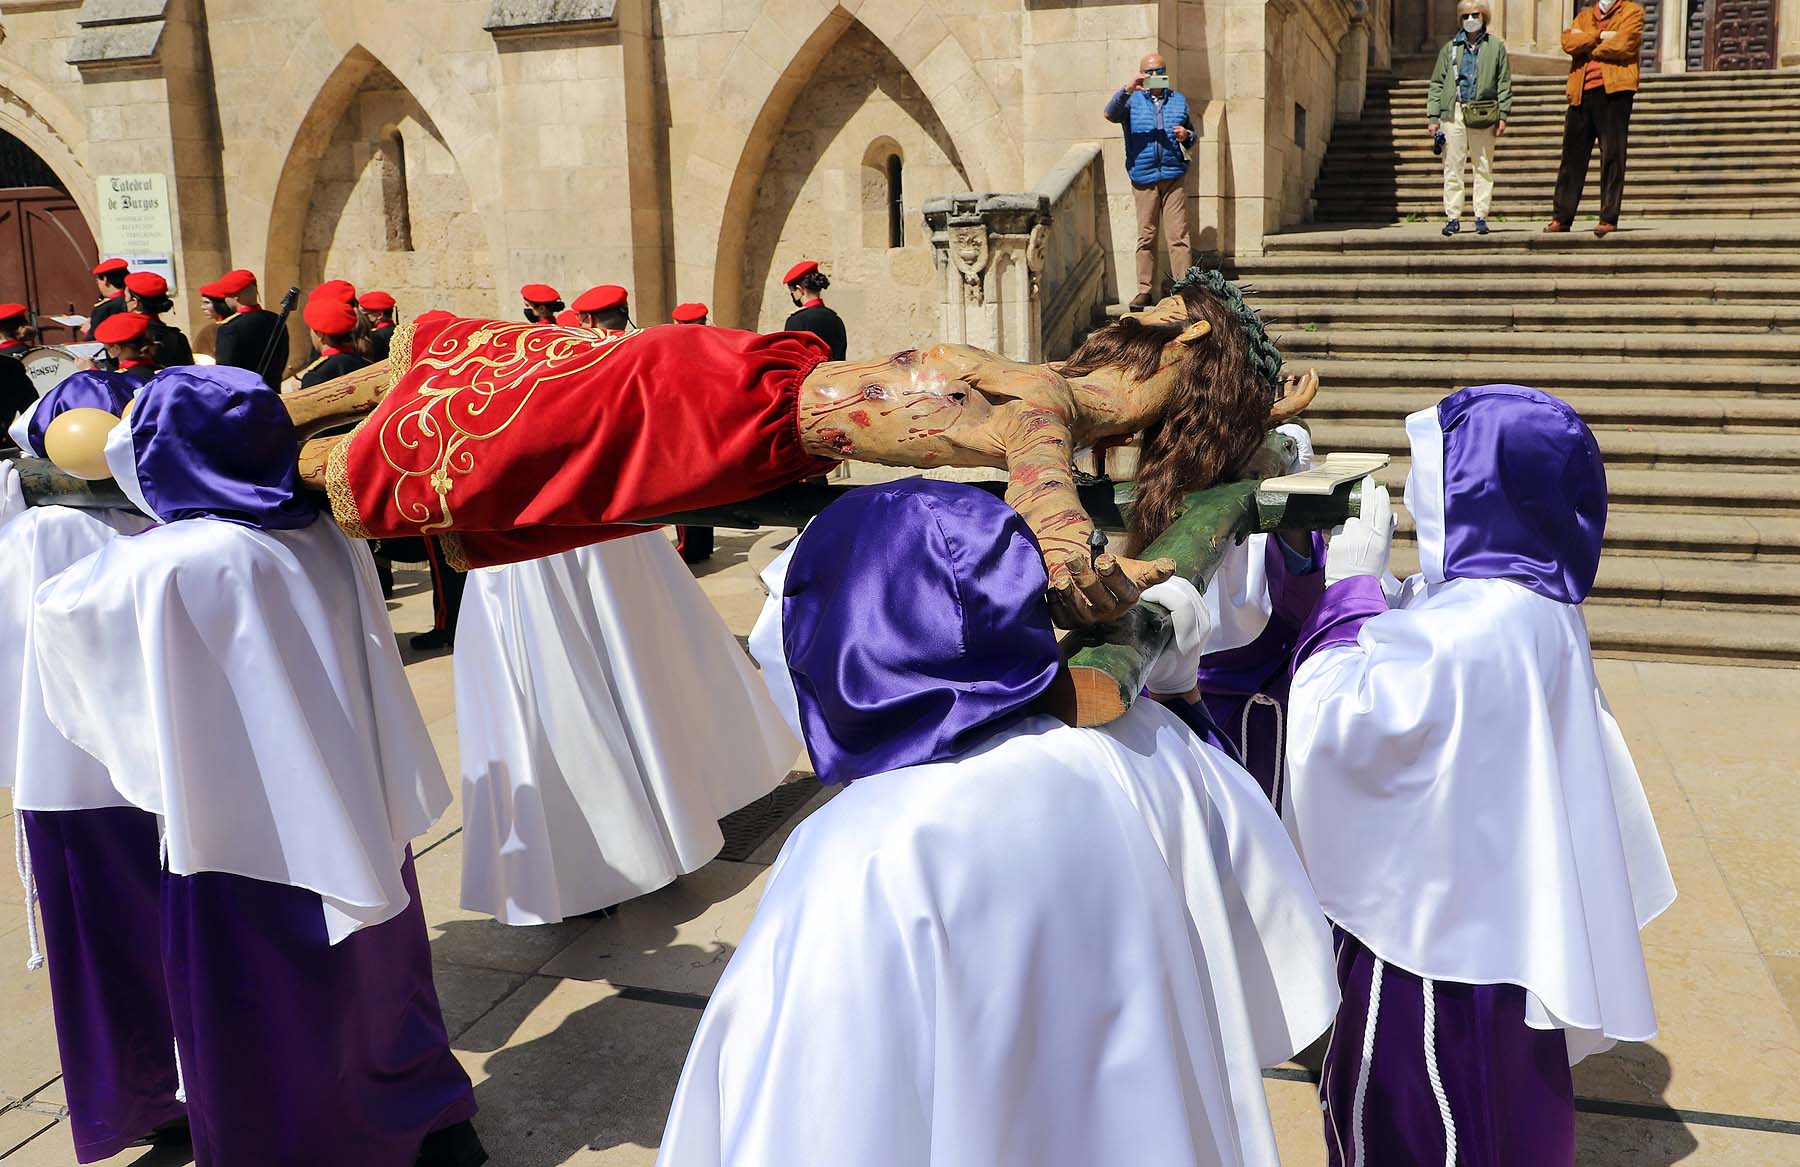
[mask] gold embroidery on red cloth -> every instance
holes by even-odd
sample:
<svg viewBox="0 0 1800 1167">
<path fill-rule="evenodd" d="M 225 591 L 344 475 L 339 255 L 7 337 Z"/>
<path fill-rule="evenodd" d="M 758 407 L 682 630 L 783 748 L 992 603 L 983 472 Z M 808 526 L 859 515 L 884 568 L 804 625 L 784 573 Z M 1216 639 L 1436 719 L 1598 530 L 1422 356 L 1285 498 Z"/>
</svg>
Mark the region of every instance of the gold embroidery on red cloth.
<svg viewBox="0 0 1800 1167">
<path fill-rule="evenodd" d="M 458 479 L 473 472 L 480 444 L 505 432 L 520 418 L 541 386 L 553 393 L 557 382 L 586 374 L 633 334 L 602 339 L 590 331 L 532 324 L 486 321 L 467 333 L 453 324 L 437 334 L 426 349 L 405 354 L 411 359 L 400 379 L 411 382 L 411 397 L 402 408 L 384 418 L 374 436 L 383 459 L 396 476 L 391 496 L 398 515 L 423 534 L 451 529 L 454 520 L 450 497 Z M 409 484 L 422 478 L 427 497 L 403 497 Z"/>
</svg>

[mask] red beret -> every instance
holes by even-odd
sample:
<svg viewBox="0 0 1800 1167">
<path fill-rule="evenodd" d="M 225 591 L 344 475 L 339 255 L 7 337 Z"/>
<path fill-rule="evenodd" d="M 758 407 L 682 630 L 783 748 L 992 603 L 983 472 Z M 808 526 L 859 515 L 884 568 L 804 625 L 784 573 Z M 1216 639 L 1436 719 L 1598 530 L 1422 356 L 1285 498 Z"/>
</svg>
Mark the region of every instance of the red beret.
<svg viewBox="0 0 1800 1167">
<path fill-rule="evenodd" d="M 569 327 L 580 327 L 580 313 L 573 309 L 567 309 L 555 315 L 555 323 L 560 326 Z"/>
<path fill-rule="evenodd" d="M 362 308 L 374 311 L 387 311 L 395 308 L 395 300 L 393 296 L 385 291 L 376 290 L 364 293 L 358 298 L 358 302 Z"/>
<path fill-rule="evenodd" d="M 559 302 L 561 298 L 557 290 L 547 284 L 537 283 L 524 285 L 521 289 L 521 294 L 524 301 L 531 303 L 552 303 Z"/>
<path fill-rule="evenodd" d="M 139 313 L 121 312 L 109 316 L 98 325 L 94 333 L 95 339 L 104 344 L 125 343 L 143 338 L 147 333 L 150 318 Z"/>
<path fill-rule="evenodd" d="M 222 299 L 231 296 L 235 296 L 256 281 L 254 274 L 245 269 L 238 269 L 227 273 L 211 283 L 204 285 L 200 288 L 201 294 L 209 297 Z"/>
<path fill-rule="evenodd" d="M 14 302 L 0 303 L 0 320 L 9 320 L 30 315 L 27 305 Z"/>
<path fill-rule="evenodd" d="M 314 298 L 310 299 L 303 312 L 303 318 L 308 326 L 323 336 L 339 336 L 353 331 L 356 324 L 355 310 L 346 302 L 328 297 L 321 298 L 315 294 Z"/>
<path fill-rule="evenodd" d="M 819 264 L 815 261 L 806 260 L 798 263 L 788 270 L 782 281 L 784 285 L 791 285 L 803 277 L 819 270 Z"/>
<path fill-rule="evenodd" d="M 432 309 L 417 315 L 414 319 L 415 326 L 442 320 L 451 320 L 456 318 L 454 314 L 440 309 Z"/>
<path fill-rule="evenodd" d="M 697 323 L 707 318 L 709 314 L 707 304 L 696 302 L 689 302 L 677 305 L 672 312 L 671 317 L 675 323 Z"/>
<path fill-rule="evenodd" d="M 616 285 L 601 285 L 583 292 L 574 302 L 572 306 L 579 313 L 595 313 L 623 307 L 627 304 L 628 292 L 624 287 Z"/>
<path fill-rule="evenodd" d="M 356 292 L 354 286 L 347 281 L 339 279 L 327 280 L 315 287 L 309 295 L 307 302 L 330 301 L 347 304 L 356 302 Z"/>
<path fill-rule="evenodd" d="M 125 280 L 126 288 L 141 297 L 156 297 L 166 295 L 168 286 L 164 278 L 152 272 L 141 271 L 128 274 Z"/>
<path fill-rule="evenodd" d="M 93 275 L 97 277 L 116 272 L 123 272 L 129 269 L 127 261 L 121 258 L 109 258 L 100 263 L 92 269 Z"/>
</svg>

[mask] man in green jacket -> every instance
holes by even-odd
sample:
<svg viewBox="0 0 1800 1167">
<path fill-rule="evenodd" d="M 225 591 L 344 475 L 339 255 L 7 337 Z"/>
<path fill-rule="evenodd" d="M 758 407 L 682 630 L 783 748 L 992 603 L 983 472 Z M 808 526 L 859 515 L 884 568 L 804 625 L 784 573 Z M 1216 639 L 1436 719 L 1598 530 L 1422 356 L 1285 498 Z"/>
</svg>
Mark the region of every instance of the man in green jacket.
<svg viewBox="0 0 1800 1167">
<path fill-rule="evenodd" d="M 1441 233 L 1447 237 L 1459 232 L 1464 196 L 1463 166 L 1472 154 L 1474 161 L 1474 203 L 1476 234 L 1486 235 L 1493 190 L 1492 162 L 1495 139 L 1505 133 L 1512 100 L 1510 65 L 1505 44 L 1487 30 L 1492 17 L 1488 0 L 1460 0 L 1458 11 L 1461 30 L 1439 53 L 1430 82 L 1427 113 L 1434 142 L 1442 134 L 1445 224 Z"/>
</svg>

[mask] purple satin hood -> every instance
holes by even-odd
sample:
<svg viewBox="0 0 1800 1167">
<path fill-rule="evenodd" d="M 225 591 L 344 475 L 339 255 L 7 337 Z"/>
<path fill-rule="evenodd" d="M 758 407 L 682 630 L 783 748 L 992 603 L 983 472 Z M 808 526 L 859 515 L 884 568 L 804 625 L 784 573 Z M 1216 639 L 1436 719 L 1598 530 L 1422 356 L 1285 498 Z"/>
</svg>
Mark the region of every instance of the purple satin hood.
<svg viewBox="0 0 1800 1167">
<path fill-rule="evenodd" d="M 44 436 L 50 422 L 61 413 L 77 408 L 96 408 L 117 416 L 138 390 L 137 382 L 120 373 L 95 369 L 75 372 L 47 392 L 31 412 L 26 429 L 27 442 L 33 454 L 45 458 Z"/>
<path fill-rule="evenodd" d="M 1514 385 L 1486 385 L 1463 389 L 1407 420 L 1414 458 L 1406 502 L 1418 526 L 1422 568 L 1427 579 L 1492 578 L 1509 580 L 1561 603 L 1580 603 L 1592 589 L 1601 553 L 1608 505 L 1607 484 L 1601 452 L 1591 430 L 1568 404 L 1540 390 Z"/>
<path fill-rule="evenodd" d="M 266 529 L 298 529 L 310 525 L 320 513 L 320 498 L 301 484 L 297 471 L 298 437 L 279 395 L 252 371 L 226 366 L 193 366 L 164 369 L 139 389 L 130 421 L 130 451 L 136 491 L 161 523 L 203 516 Z"/>
<path fill-rule="evenodd" d="M 1016 511 L 986 492 L 962 484 L 915 479 L 851 491 L 812 520 L 796 548 L 783 586 L 783 647 L 796 692 L 801 729 L 820 780 L 831 784 L 955 756 L 1026 713 L 1051 684 L 1061 663 L 1046 598 L 1047 579 L 1037 541 Z"/>
</svg>

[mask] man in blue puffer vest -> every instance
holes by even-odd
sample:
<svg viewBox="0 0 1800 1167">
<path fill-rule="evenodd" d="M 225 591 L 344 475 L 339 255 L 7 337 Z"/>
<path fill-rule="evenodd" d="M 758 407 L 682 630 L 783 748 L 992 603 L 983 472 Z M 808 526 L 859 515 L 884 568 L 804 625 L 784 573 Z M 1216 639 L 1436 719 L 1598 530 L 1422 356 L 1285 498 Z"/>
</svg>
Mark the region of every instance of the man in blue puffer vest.
<svg viewBox="0 0 1800 1167">
<path fill-rule="evenodd" d="M 1129 178 L 1133 187 L 1138 227 L 1136 262 L 1138 294 L 1130 305 L 1135 311 L 1151 304 L 1159 223 L 1170 254 L 1170 272 L 1185 273 L 1192 264 L 1185 181 L 1188 165 L 1187 148 L 1196 138 L 1186 97 L 1171 87 L 1162 55 L 1152 52 L 1141 59 L 1139 74 L 1108 101 L 1103 114 L 1109 121 L 1123 125 Z"/>
</svg>

